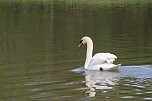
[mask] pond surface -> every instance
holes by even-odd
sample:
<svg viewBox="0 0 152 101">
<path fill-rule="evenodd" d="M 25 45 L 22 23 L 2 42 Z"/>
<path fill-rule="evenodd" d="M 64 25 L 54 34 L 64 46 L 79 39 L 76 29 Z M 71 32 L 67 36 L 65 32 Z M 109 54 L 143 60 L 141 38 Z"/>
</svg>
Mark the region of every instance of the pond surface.
<svg viewBox="0 0 152 101">
<path fill-rule="evenodd" d="M 152 101 L 152 26 L 152 3 L 140 3 L 132 4 L 128 3 L 100 4 L 97 1 L 96 4 L 76 2 L 57 2 L 52 2 L 49 4 L 41 2 L 42 3 L 24 3 L 26 4 L 15 2 L 0 2 L 0 97 L 1 101 L 102 101 L 122 101 L 127 99 L 136 101 L 147 100 Z M 77 48 L 80 39 L 85 35 L 90 36 L 94 42 L 94 53 L 101 52 L 110 52 L 116 54 L 118 58 L 116 63 L 121 63 L 122 66 L 118 72 L 102 71 L 104 72 L 96 71 L 85 71 L 82 67 L 84 64 L 86 48 L 85 46 L 81 48 Z"/>
</svg>

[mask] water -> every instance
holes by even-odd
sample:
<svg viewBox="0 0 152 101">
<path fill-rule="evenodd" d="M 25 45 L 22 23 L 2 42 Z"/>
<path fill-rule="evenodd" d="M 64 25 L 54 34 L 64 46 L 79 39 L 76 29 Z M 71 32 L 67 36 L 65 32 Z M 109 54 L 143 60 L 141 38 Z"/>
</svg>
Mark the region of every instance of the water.
<svg viewBox="0 0 152 101">
<path fill-rule="evenodd" d="M 152 68 L 152 39 L 151 41 L 152 33 L 151 25 L 152 27 L 152 6 L 151 2 L 136 2 L 132 3 L 120 2 L 116 2 L 112 3 L 108 2 L 92 2 L 90 1 L 85 4 L 84 0 L 75 2 L 70 2 L 67 0 L 63 2 L 58 1 L 49 3 L 39 2 L 18 2 L 20 1 L 12 2 L 0 2 L 0 58 L 0 97 L 1 101 L 37 101 L 41 100 L 46 101 L 83 101 L 87 100 L 92 101 L 101 101 L 99 100 L 108 101 L 112 100 L 115 101 L 132 100 L 136 101 L 143 100 L 152 100 L 152 74 L 151 76 Z M 77 48 L 80 38 L 85 35 L 90 36 L 94 42 L 94 53 L 99 52 L 110 52 L 115 54 L 119 57 L 116 63 L 121 63 L 122 65 L 121 69 L 117 72 L 112 72 L 86 71 L 79 67 L 83 66 L 85 58 L 85 46 L 81 48 Z"/>
</svg>

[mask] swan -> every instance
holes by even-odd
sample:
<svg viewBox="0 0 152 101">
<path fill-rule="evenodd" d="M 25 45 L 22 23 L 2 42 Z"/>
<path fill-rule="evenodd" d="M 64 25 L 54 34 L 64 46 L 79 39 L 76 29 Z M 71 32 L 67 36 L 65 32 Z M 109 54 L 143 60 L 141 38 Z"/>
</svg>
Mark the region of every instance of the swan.
<svg viewBox="0 0 152 101">
<path fill-rule="evenodd" d="M 85 62 L 84 67 L 86 70 L 118 70 L 121 65 L 122 64 L 118 64 L 116 65 L 112 63 L 118 58 L 113 54 L 109 53 L 96 53 L 92 58 L 93 46 L 93 42 L 91 38 L 87 36 L 86 36 L 81 39 L 79 44 L 78 47 L 80 47 L 84 44 L 87 44 L 86 58 Z"/>
</svg>

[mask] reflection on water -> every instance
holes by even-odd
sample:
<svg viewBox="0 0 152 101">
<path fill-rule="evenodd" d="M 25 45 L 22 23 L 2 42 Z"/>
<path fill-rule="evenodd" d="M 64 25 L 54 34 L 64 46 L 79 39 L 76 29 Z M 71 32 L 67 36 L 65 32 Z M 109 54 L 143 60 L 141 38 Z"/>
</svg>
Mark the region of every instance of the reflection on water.
<svg viewBox="0 0 152 101">
<path fill-rule="evenodd" d="M 150 65 L 145 65 L 143 66 L 122 66 L 120 70 L 120 73 L 122 77 L 139 78 L 144 78 L 144 79 L 148 78 L 152 78 L 152 66 Z"/>
<path fill-rule="evenodd" d="M 83 67 L 74 69 L 73 68 L 72 72 L 79 73 L 84 73 L 85 83 L 85 84 L 87 87 L 85 91 L 85 94 L 89 94 L 87 96 L 91 97 L 95 97 L 97 93 L 102 93 L 102 95 L 99 95 L 105 99 L 112 99 L 116 97 L 117 100 L 128 99 L 133 99 L 138 101 L 139 99 L 146 100 L 151 100 L 152 98 L 151 93 L 152 95 L 152 88 L 151 86 L 152 82 L 151 77 L 152 79 L 152 66 L 148 65 L 150 66 L 121 66 L 120 70 L 118 71 L 86 71 Z M 98 94 L 97 97 L 99 97 Z M 79 89 L 82 90 L 84 89 Z"/>
<path fill-rule="evenodd" d="M 135 68 L 129 67 L 128 69 L 120 70 L 120 77 L 117 78 L 117 73 L 100 72 L 94 73 L 96 72 L 75 73 L 68 71 L 77 67 L 83 66 L 85 54 L 85 46 L 78 50 L 77 45 L 80 38 L 86 34 L 92 38 L 94 42 L 94 53 L 101 52 L 110 52 L 116 54 L 118 57 L 118 63 L 120 63 L 124 66 L 135 65 L 151 65 L 152 63 L 152 19 L 152 3 L 147 0 L 128 0 L 124 2 L 109 2 L 109 0 L 87 0 L 87 3 L 83 2 L 86 0 L 66 0 L 49 0 L 51 2 L 44 3 L 46 0 L 0 0 L 0 100 L 5 101 L 37 101 L 41 100 L 46 101 L 77 101 L 92 100 L 99 101 L 104 100 L 121 101 L 127 99 L 136 101 L 145 100 L 152 100 L 152 95 L 151 66 L 145 68 L 138 66 Z M 96 96 L 91 98 L 83 92 L 92 93 L 90 96 Z M 88 86 L 90 87 L 91 92 L 89 91 Z M 35 3 L 36 1 L 40 2 Z M 134 3 L 130 2 L 134 1 Z M 107 88 L 109 89 L 102 89 Z"/>
<path fill-rule="evenodd" d="M 116 85 L 120 78 L 120 76 L 118 72 L 114 72 L 104 71 L 103 72 L 99 71 L 86 71 L 85 73 L 86 87 L 87 85 L 89 89 L 90 90 L 85 92 L 88 93 L 89 93 L 89 97 L 91 97 L 95 96 L 96 92 L 95 90 L 97 89 L 97 90 L 101 89 L 102 90 L 106 89 L 110 89 L 114 88 L 112 86 Z"/>
</svg>

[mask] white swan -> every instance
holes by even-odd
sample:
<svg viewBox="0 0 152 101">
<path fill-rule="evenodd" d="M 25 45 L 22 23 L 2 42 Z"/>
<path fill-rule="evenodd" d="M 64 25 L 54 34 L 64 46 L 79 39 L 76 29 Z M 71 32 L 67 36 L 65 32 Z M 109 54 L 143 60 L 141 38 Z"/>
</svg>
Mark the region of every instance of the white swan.
<svg viewBox="0 0 152 101">
<path fill-rule="evenodd" d="M 87 45 L 86 60 L 85 61 L 84 68 L 88 70 L 118 70 L 118 68 L 119 68 L 121 64 L 118 64 L 116 65 L 112 63 L 118 58 L 113 54 L 109 53 L 99 53 L 95 54 L 92 58 L 93 46 L 93 42 L 90 37 L 85 36 L 85 37 L 82 38 L 78 47 L 79 47 L 84 44 L 88 44 Z"/>
</svg>

